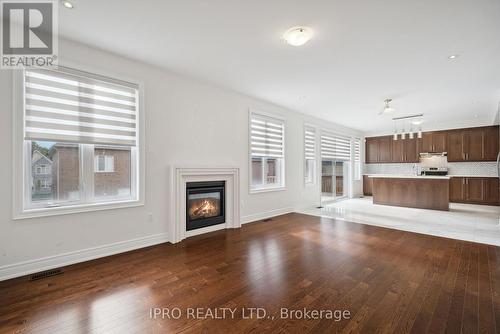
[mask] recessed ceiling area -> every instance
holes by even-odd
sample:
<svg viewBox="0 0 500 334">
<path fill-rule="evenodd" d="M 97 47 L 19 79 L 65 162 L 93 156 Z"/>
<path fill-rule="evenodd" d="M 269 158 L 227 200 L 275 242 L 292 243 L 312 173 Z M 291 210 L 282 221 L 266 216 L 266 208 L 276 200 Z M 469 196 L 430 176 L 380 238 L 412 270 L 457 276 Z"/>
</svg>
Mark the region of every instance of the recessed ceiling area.
<svg viewBox="0 0 500 334">
<path fill-rule="evenodd" d="M 60 32 L 63 37 L 192 76 L 292 109 L 368 133 L 392 131 L 392 117 L 424 113 L 427 127 L 463 122 L 492 122 L 500 100 L 500 0 L 419 1 L 398 0 L 378 1 L 246 1 L 160 1 L 79 0 L 72 11 L 60 6 Z M 309 42 L 299 47 L 290 46 L 283 41 L 283 32 L 294 26 L 309 26 L 315 33 Z M 392 98 L 391 106 L 397 111 L 390 115 L 378 115 L 386 98 Z"/>
</svg>

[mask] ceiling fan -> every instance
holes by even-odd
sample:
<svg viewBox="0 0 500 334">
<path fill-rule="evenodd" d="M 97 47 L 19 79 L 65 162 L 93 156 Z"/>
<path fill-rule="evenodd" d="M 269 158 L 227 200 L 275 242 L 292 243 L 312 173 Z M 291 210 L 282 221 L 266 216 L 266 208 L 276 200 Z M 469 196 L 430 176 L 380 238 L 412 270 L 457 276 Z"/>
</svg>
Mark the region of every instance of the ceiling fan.
<svg viewBox="0 0 500 334">
<path fill-rule="evenodd" d="M 383 109 L 380 111 L 378 115 L 389 114 L 393 113 L 395 110 L 394 108 L 390 106 L 390 104 L 392 101 L 392 99 L 390 98 L 388 98 L 384 100 L 385 105 Z"/>
</svg>

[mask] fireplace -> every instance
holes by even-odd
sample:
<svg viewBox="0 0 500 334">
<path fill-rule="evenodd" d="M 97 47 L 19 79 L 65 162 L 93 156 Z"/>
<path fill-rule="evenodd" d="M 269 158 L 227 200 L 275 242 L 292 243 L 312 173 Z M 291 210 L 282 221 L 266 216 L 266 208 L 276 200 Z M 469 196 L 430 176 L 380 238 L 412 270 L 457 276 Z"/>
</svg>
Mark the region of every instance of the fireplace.
<svg viewBox="0 0 500 334">
<path fill-rule="evenodd" d="M 186 230 L 189 231 L 201 228 L 225 223 L 225 181 L 212 181 L 208 182 L 186 182 Z"/>
</svg>

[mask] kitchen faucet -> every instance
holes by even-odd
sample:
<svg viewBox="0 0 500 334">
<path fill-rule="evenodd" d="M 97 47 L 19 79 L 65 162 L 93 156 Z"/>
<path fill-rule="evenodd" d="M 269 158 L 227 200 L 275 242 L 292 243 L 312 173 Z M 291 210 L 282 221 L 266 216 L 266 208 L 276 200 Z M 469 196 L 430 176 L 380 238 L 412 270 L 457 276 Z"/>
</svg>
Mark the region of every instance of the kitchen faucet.
<svg viewBox="0 0 500 334">
<path fill-rule="evenodd" d="M 417 176 L 419 175 L 418 166 L 417 164 L 413 164 L 412 169 L 413 173 Z"/>
</svg>

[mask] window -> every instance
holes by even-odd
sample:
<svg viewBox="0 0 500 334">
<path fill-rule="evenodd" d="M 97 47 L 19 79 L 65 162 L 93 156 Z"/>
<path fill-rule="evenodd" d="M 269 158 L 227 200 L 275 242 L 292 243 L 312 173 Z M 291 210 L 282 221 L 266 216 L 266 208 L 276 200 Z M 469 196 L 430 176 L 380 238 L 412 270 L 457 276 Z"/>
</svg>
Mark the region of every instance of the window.
<svg viewBox="0 0 500 334">
<path fill-rule="evenodd" d="M 46 165 L 39 165 L 37 166 L 36 167 L 36 173 L 39 174 L 48 174 L 48 166 Z"/>
<path fill-rule="evenodd" d="M 271 117 L 251 112 L 250 117 L 250 157 L 251 161 L 250 168 L 250 188 L 252 192 L 267 190 L 279 189 L 284 187 L 284 121 Z"/>
<path fill-rule="evenodd" d="M 360 138 L 355 138 L 354 141 L 354 179 L 357 181 L 361 180 L 361 152 L 360 154 L 361 146 L 361 142 Z"/>
<path fill-rule="evenodd" d="M 24 154 L 25 160 L 23 164 L 30 172 L 24 173 L 25 181 L 23 210 L 87 205 L 138 200 L 138 132 L 137 128 L 138 106 L 138 87 L 133 84 L 61 67 L 56 69 L 29 69 L 24 71 Z"/>
<path fill-rule="evenodd" d="M 114 172 L 114 156 L 101 154 L 97 153 L 97 156 L 95 153 L 94 158 L 94 170 L 96 173 L 103 172 Z"/>
<path fill-rule="evenodd" d="M 94 195 L 96 199 L 100 201 L 114 199 L 127 198 L 131 196 L 131 178 L 132 168 L 131 164 L 132 158 L 130 148 L 124 148 L 108 146 L 109 147 L 95 147 L 94 152 Z"/>
<path fill-rule="evenodd" d="M 305 180 L 305 184 L 316 184 L 316 130 L 312 127 L 306 126 L 304 129 L 304 146 L 305 168 L 304 176 Z"/>
</svg>

